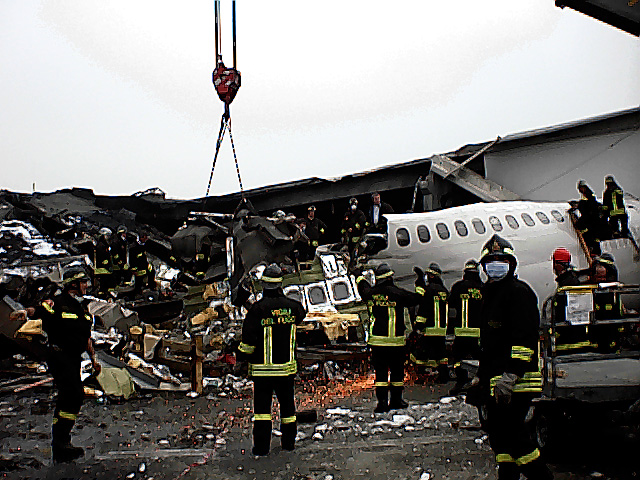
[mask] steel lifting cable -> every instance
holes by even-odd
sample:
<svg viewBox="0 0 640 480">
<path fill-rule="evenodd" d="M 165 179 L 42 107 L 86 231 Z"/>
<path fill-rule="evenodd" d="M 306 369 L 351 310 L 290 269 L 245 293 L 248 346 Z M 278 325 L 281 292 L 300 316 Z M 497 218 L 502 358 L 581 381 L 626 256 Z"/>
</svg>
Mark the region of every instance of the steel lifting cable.
<svg viewBox="0 0 640 480">
<path fill-rule="evenodd" d="M 235 97 L 240 86 L 240 73 L 236 68 L 236 23 L 235 0 L 232 3 L 233 64 L 233 68 L 227 68 L 222 61 L 221 50 L 220 4 L 220 0 L 214 0 L 215 12 L 215 49 L 216 65 L 212 77 L 213 83 L 219 97 L 223 102 L 225 106 L 225 110 L 222 116 L 218 138 L 216 144 L 216 149 L 207 189 L 206 196 L 209 195 L 210 189 L 221 144 L 226 131 L 228 128 L 241 194 L 244 199 L 244 193 L 236 151 L 231 131 L 230 105 Z"/>
</svg>

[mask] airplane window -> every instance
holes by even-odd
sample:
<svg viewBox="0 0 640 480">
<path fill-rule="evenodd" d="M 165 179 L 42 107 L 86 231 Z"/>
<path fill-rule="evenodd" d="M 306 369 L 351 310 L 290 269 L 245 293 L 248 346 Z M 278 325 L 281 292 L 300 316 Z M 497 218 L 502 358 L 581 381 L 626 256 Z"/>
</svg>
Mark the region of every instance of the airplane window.
<svg viewBox="0 0 640 480">
<path fill-rule="evenodd" d="M 332 287 L 333 292 L 333 296 L 335 300 L 340 301 L 348 299 L 350 295 L 349 286 L 344 282 L 335 282 Z"/>
<path fill-rule="evenodd" d="M 459 220 L 454 222 L 454 225 L 457 232 L 459 236 L 463 237 L 468 235 L 468 230 L 464 222 Z"/>
<path fill-rule="evenodd" d="M 542 212 L 536 212 L 536 215 L 543 225 L 544 224 L 549 224 L 550 222 L 549 218 Z"/>
<path fill-rule="evenodd" d="M 443 223 L 437 223 L 436 226 L 437 232 L 440 238 L 444 240 L 448 239 L 450 237 L 450 233 L 448 227 Z"/>
<path fill-rule="evenodd" d="M 515 217 L 511 215 L 506 215 L 505 218 L 508 224 L 512 229 L 516 229 L 519 228 L 519 225 Z"/>
<path fill-rule="evenodd" d="M 522 213 L 521 216 L 524 222 L 527 226 L 534 226 L 535 224 L 534 220 L 533 219 L 530 215 L 526 213 Z"/>
<path fill-rule="evenodd" d="M 477 218 L 472 220 L 472 224 L 475 230 L 478 234 L 483 234 L 487 231 L 481 219 Z"/>
<path fill-rule="evenodd" d="M 405 228 L 399 228 L 396 232 L 396 237 L 398 245 L 402 247 L 407 246 L 410 244 L 410 236 L 409 231 Z"/>
<path fill-rule="evenodd" d="M 419 225 L 417 228 L 417 234 L 419 239 L 421 243 L 426 243 L 430 241 L 430 233 L 426 225 Z"/>
<path fill-rule="evenodd" d="M 494 231 L 499 232 L 503 230 L 503 226 L 498 218 L 494 216 L 489 216 L 489 221 Z"/>
<path fill-rule="evenodd" d="M 323 288 L 318 286 L 314 286 L 309 289 L 309 300 L 312 305 L 317 305 L 326 303 L 327 299 Z"/>
<path fill-rule="evenodd" d="M 552 216 L 560 223 L 564 222 L 564 218 L 562 214 L 560 212 L 556 210 L 552 210 L 551 213 Z"/>
</svg>

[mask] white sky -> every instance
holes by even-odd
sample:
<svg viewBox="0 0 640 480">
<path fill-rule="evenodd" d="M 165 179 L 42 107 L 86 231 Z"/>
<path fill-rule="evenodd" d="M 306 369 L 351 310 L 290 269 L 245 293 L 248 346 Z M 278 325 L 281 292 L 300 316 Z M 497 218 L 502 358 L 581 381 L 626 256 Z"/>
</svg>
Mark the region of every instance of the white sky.
<svg viewBox="0 0 640 480">
<path fill-rule="evenodd" d="M 508 0 L 440 2 L 430 1 L 237 1 L 238 68 L 242 73 L 242 86 L 231 108 L 234 137 L 245 189 L 313 176 L 330 177 L 454 150 L 466 144 L 640 105 L 638 38 L 569 9 L 555 8 L 553 0 L 519 1 Z M 62 1 L 0 0 L 0 154 L 2 158 L 0 188 L 22 191 L 48 191 L 75 186 L 88 187 L 100 194 L 129 194 L 157 185 L 173 198 L 193 198 L 205 195 L 223 106 L 210 83 L 214 60 L 214 0 L 181 2 L 158 0 L 66 0 Z M 228 135 L 222 146 L 212 190 L 215 195 L 239 190 Z M 231 65 L 231 0 L 222 0 L 224 61 Z"/>
</svg>

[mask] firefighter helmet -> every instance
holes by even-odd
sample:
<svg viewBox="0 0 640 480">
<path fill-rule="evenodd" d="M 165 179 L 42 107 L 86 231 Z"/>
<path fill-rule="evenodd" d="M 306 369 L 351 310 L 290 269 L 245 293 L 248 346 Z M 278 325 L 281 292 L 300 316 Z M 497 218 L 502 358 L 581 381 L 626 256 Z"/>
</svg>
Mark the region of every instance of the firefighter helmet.
<svg viewBox="0 0 640 480">
<path fill-rule="evenodd" d="M 378 265 L 375 270 L 375 276 L 376 282 L 392 277 L 394 273 L 391 269 L 389 265 L 385 263 L 381 263 L 383 264 Z"/>
<path fill-rule="evenodd" d="M 358 204 L 358 200 L 354 197 L 352 197 L 349 202 L 351 206 L 352 205 L 353 205 L 357 206 Z"/>
<path fill-rule="evenodd" d="M 517 260 L 511 243 L 496 234 L 494 234 L 484 246 L 481 255 L 480 263 L 483 265 L 491 260 L 507 260 L 515 267 Z"/>
<path fill-rule="evenodd" d="M 479 272 L 479 264 L 476 260 L 472 259 L 470 259 L 465 263 L 464 267 L 464 271 Z"/>
<path fill-rule="evenodd" d="M 578 181 L 577 185 L 577 189 L 580 189 L 582 187 L 588 187 L 586 181 L 581 179 L 581 180 Z"/>
<path fill-rule="evenodd" d="M 614 175 L 607 175 L 605 178 L 605 184 L 608 183 L 610 183 L 615 184 L 615 180 L 613 176 Z"/>
<path fill-rule="evenodd" d="M 283 281 L 281 268 L 277 264 L 273 263 L 267 266 L 263 272 L 261 279 L 263 283 L 263 289 L 275 289 L 281 286 Z"/>
<path fill-rule="evenodd" d="M 111 229 L 110 229 L 107 227 L 104 227 L 100 228 L 99 232 L 98 232 L 100 236 L 110 236 L 112 233 Z"/>
<path fill-rule="evenodd" d="M 569 251 L 565 248 L 561 247 L 556 249 L 553 253 L 552 260 L 559 263 L 565 264 L 569 264 L 571 261 L 571 255 Z"/>
<path fill-rule="evenodd" d="M 443 273 L 440 267 L 437 263 L 433 262 L 425 269 L 425 273 L 430 274 L 434 276 L 439 276 Z"/>
<path fill-rule="evenodd" d="M 127 233 L 127 229 L 126 226 L 122 225 L 119 225 L 116 230 L 117 234 L 125 234 Z"/>
<path fill-rule="evenodd" d="M 90 278 L 85 269 L 81 266 L 71 266 L 64 271 L 62 281 L 63 285 L 68 286 L 76 282 L 89 282 Z"/>
</svg>

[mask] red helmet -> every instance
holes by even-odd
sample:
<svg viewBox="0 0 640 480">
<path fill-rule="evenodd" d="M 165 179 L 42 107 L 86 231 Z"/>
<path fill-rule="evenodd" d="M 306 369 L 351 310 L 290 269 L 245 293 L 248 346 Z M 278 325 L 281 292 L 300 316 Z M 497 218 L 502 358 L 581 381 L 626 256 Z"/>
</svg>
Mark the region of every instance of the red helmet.
<svg viewBox="0 0 640 480">
<path fill-rule="evenodd" d="M 553 261 L 560 263 L 570 263 L 571 261 L 571 255 L 569 251 L 565 248 L 561 247 L 555 250 L 552 257 Z"/>
</svg>

